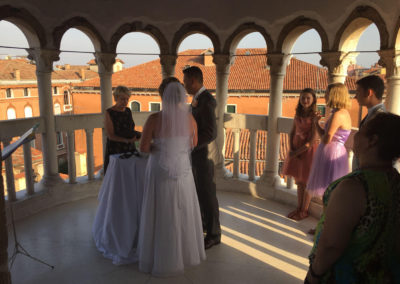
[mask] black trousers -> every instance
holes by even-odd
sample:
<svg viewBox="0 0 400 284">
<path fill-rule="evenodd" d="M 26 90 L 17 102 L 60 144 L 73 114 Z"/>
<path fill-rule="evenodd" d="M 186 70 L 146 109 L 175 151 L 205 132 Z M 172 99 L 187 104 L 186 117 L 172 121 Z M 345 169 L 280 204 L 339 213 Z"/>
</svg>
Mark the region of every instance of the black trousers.
<svg viewBox="0 0 400 284">
<path fill-rule="evenodd" d="M 214 182 L 214 165 L 212 161 L 208 159 L 208 147 L 203 147 L 205 148 L 197 149 L 192 152 L 192 167 L 196 188 L 200 206 L 203 224 L 203 229 L 205 229 L 206 234 L 206 238 L 213 238 L 220 239 L 221 231 L 219 219 L 219 206 L 216 194 L 216 185 Z"/>
</svg>

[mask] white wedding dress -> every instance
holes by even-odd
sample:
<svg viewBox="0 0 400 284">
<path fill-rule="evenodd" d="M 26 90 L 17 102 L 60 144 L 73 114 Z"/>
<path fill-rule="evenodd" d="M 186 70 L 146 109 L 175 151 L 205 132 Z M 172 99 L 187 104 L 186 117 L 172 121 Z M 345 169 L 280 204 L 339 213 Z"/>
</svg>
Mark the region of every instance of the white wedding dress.
<svg viewBox="0 0 400 284">
<path fill-rule="evenodd" d="M 139 269 L 157 276 L 169 276 L 182 273 L 185 267 L 199 264 L 205 257 L 204 242 L 199 205 L 191 167 L 189 137 L 175 137 L 171 138 L 154 138 L 153 147 L 147 165 L 145 177 L 145 183 L 138 243 Z M 164 153 L 159 149 L 170 149 L 162 146 L 166 144 L 171 145 L 176 149 L 172 154 Z M 168 161 L 166 165 L 163 160 Z"/>
</svg>

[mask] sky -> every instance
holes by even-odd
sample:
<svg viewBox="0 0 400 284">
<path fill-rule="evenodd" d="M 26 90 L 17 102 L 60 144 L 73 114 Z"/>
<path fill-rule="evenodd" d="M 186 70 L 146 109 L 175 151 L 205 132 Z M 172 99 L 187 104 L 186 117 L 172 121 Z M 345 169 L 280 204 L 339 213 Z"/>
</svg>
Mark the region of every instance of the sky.
<svg viewBox="0 0 400 284">
<path fill-rule="evenodd" d="M 138 32 L 133 32 L 122 37 L 117 47 L 117 53 L 142 53 L 159 54 L 159 49 L 157 43 L 148 35 Z M 296 41 L 291 53 L 314 52 L 317 54 L 297 55 L 293 55 L 299 59 L 319 66 L 320 55 L 316 53 L 321 51 L 321 40 L 315 30 L 309 30 L 301 35 Z M 89 38 L 83 33 L 76 29 L 70 29 L 64 35 L 61 42 L 61 50 L 94 52 L 94 48 Z M 13 24 L 6 21 L 0 21 L 0 46 L 28 47 L 27 40 L 21 31 Z M 378 50 L 380 45 L 379 34 L 375 24 L 371 24 L 365 31 L 360 38 L 356 51 L 374 51 Z M 189 49 L 205 49 L 213 46 L 208 37 L 200 34 L 195 34 L 186 38 L 181 44 L 178 51 L 183 51 Z M 84 65 L 89 61 L 95 57 L 91 54 L 83 53 L 75 53 L 61 52 L 60 61 L 54 63 L 58 64 Z M 251 33 L 244 37 L 239 44 L 237 48 L 265 48 L 266 44 L 260 33 Z M 130 67 L 159 58 L 157 55 L 125 55 L 121 54 L 117 56 L 125 62 L 125 67 Z M 370 53 L 361 53 L 357 58 L 357 64 L 367 68 L 373 65 L 379 60 L 379 56 L 375 51 Z M 2 48 L 0 47 L 0 58 L 4 58 L 7 55 L 27 55 L 26 50 Z"/>
</svg>

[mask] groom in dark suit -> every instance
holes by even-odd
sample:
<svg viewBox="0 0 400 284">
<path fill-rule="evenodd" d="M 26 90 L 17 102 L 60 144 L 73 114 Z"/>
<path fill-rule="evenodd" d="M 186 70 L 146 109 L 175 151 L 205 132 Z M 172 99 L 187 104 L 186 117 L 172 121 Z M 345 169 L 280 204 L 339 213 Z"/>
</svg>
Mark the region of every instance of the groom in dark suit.
<svg viewBox="0 0 400 284">
<path fill-rule="evenodd" d="M 368 110 L 367 115 L 363 118 L 359 124 L 359 129 L 361 129 L 364 124 L 378 113 L 386 111 L 385 107 L 382 101 L 383 97 L 384 89 L 384 82 L 379 76 L 375 75 L 371 75 L 359 79 L 356 83 L 356 98 L 360 106 L 361 107 L 365 106 Z M 352 169 L 355 170 L 359 168 L 358 161 L 354 155 Z"/>
<path fill-rule="evenodd" d="M 195 66 L 183 69 L 184 78 L 183 80 L 186 91 L 193 97 L 191 107 L 193 115 L 197 123 L 198 129 L 198 145 L 192 150 L 192 168 L 197 192 L 203 220 L 203 228 L 206 234 L 204 241 L 205 245 L 205 250 L 220 243 L 221 235 L 221 230 L 219 220 L 219 207 L 216 195 L 216 186 L 214 182 L 214 165 L 212 161 L 208 159 L 208 144 L 216 138 L 217 133 L 215 112 L 216 102 L 212 95 L 207 91 L 203 85 L 203 75 L 201 69 Z"/>
</svg>

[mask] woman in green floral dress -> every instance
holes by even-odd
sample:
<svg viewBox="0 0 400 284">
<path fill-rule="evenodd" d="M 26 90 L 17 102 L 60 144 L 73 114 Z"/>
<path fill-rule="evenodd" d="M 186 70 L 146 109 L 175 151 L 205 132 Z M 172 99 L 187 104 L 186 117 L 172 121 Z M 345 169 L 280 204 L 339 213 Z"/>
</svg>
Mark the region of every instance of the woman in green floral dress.
<svg viewBox="0 0 400 284">
<path fill-rule="evenodd" d="M 304 283 L 400 283 L 400 175 L 393 167 L 393 162 L 400 157 L 400 116 L 387 113 L 379 113 L 372 119 L 354 136 L 354 151 L 360 162 L 360 169 L 332 183 L 327 189 L 323 198 L 324 210 L 317 227 L 314 245 L 310 255 L 310 267 Z"/>
</svg>

